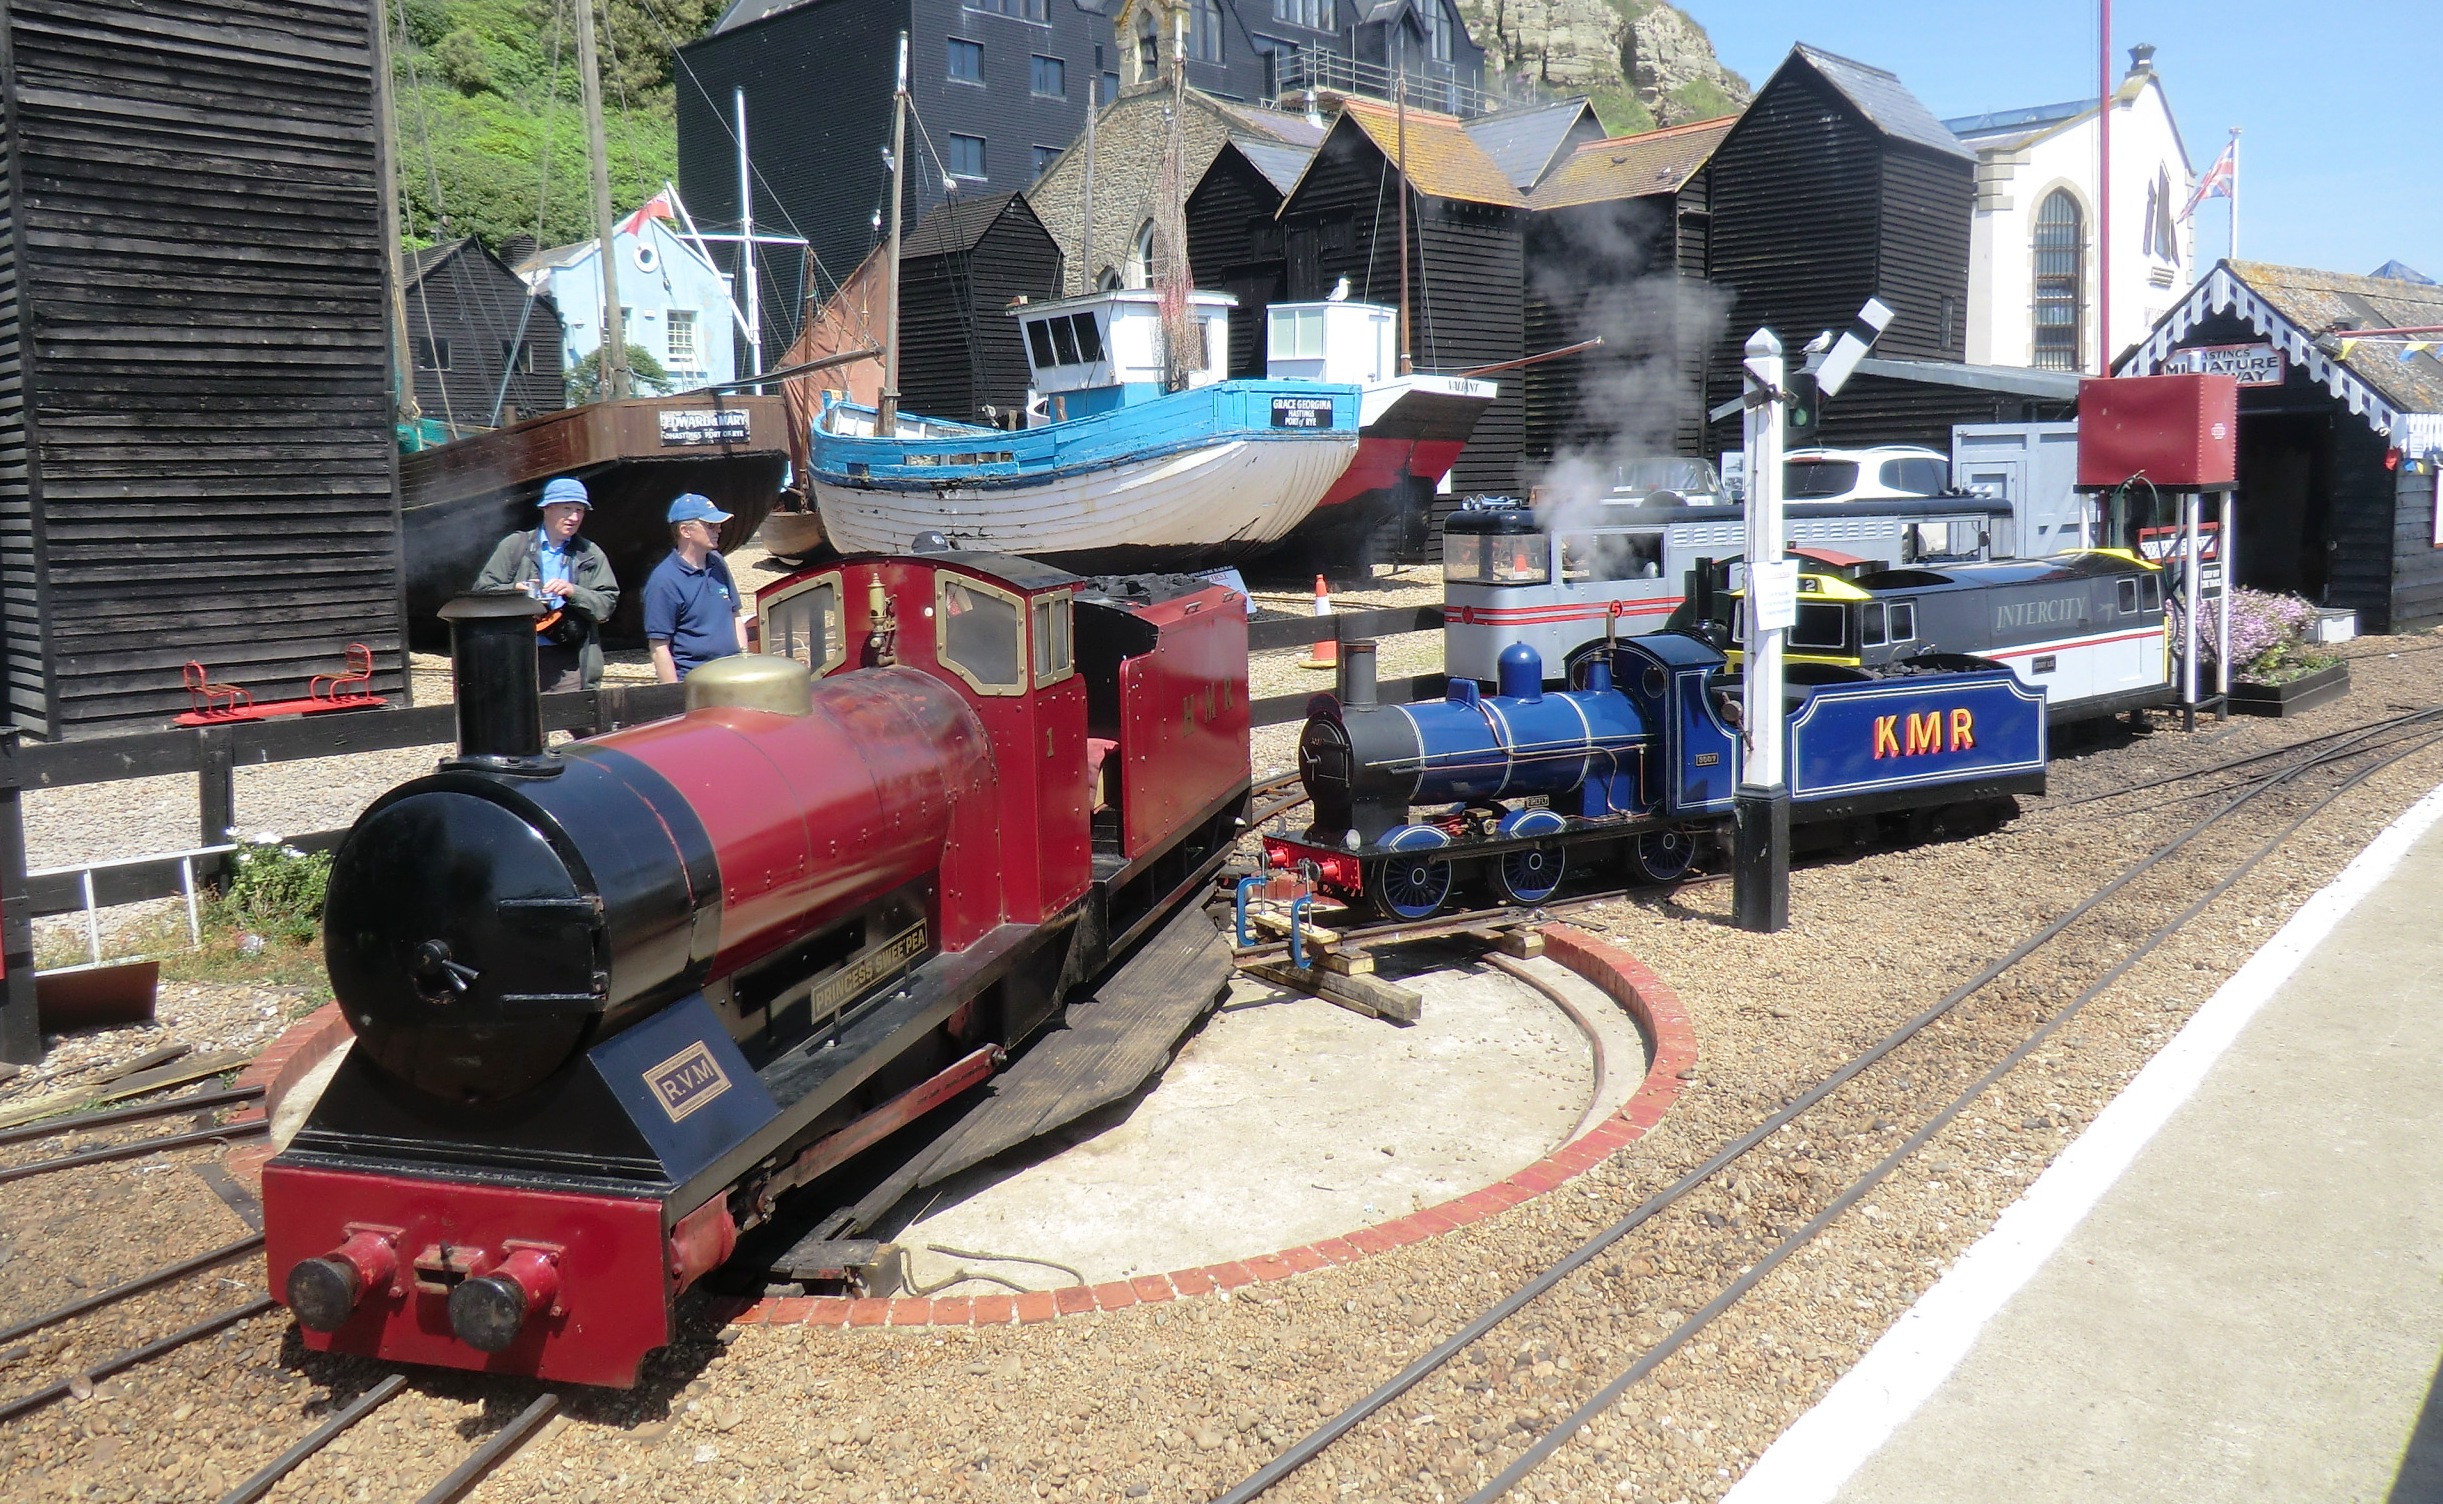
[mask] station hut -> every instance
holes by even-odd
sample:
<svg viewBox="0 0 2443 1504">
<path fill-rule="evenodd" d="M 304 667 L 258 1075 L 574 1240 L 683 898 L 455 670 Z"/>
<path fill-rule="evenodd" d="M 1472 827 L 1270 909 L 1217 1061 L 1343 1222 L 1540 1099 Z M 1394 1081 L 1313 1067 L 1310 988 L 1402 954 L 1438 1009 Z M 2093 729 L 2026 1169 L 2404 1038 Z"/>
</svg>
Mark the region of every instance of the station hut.
<svg viewBox="0 0 2443 1504">
<path fill-rule="evenodd" d="M 335 671 L 352 642 L 373 650 L 377 693 L 405 688 L 400 529 L 372 28 L 380 13 L 365 0 L 188 0 L 173 11 L 128 0 L 0 0 L 0 682 L 8 724 L 53 739 L 163 722 L 188 706 L 180 669 L 191 658 L 264 700 L 306 695 L 311 675 Z"/>
<path fill-rule="evenodd" d="M 1621 460 L 1644 454 L 1701 455 L 1705 437 L 1701 397 L 1715 301 L 1703 285 L 1709 265 L 1711 156 L 1736 121 L 1729 117 L 1577 144 L 1530 193 L 1525 246 L 1525 344 L 1530 351 L 1556 350 L 1598 336 L 1606 342 L 1596 350 L 1527 367 L 1516 378 L 1523 388 L 1523 457 L 1531 470 L 1558 455 L 1583 452 Z"/>
<path fill-rule="evenodd" d="M 2379 632 L 2420 631 L 2443 620 L 2443 372 L 2443 336 L 2369 337 L 2355 331 L 2443 327 L 2443 287 L 2406 279 L 2351 275 L 2245 261 L 2222 261 L 2115 367 L 2116 376 L 2203 369 L 2236 374 L 2241 379 L 2235 528 L 2238 583 L 2356 611 L 2362 628 Z"/>
<path fill-rule="evenodd" d="M 1776 330 L 1795 364 L 1798 348 L 1824 330 L 1844 330 L 1868 297 L 1881 297 L 1897 314 L 1875 349 L 1880 358 L 1963 363 L 1976 157 L 1892 73 L 1801 44 L 1769 79 L 1711 156 L 1708 276 L 1729 304 L 1707 365 L 1706 403 L 1712 409 L 1739 397 L 1742 345 L 1758 326 Z M 1992 401 L 1968 386 L 1929 381 L 1910 393 L 1879 393 L 1855 385 L 1825 411 L 1826 438 L 1833 441 L 1846 420 L 1860 437 L 1884 437 L 1895 420 L 1946 432 L 1952 421 L 1991 421 Z M 1713 425 L 1715 447 L 1737 448 L 1740 422 L 1734 414 Z"/>
<path fill-rule="evenodd" d="M 548 294 L 536 294 L 512 268 L 472 237 L 464 237 L 406 253 L 400 260 L 401 293 L 418 405 L 426 419 L 440 419 L 452 439 L 566 405 L 561 358 L 562 327 L 556 304 Z"/>
</svg>

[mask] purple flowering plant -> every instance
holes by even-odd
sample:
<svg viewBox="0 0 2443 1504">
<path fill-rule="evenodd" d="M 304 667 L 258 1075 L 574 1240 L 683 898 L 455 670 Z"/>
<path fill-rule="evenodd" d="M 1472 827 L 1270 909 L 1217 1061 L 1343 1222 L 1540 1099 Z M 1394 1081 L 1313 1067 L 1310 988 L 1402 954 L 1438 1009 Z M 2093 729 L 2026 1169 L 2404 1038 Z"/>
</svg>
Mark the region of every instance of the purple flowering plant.
<svg viewBox="0 0 2443 1504">
<path fill-rule="evenodd" d="M 2340 657 L 2310 638 L 2318 617 L 2317 607 L 2301 597 L 2242 588 L 2235 589 L 2231 596 L 2229 657 L 2235 679 L 2262 684 L 2280 684 L 2337 663 Z M 2219 657 L 2218 613 L 2210 609 L 2201 612 L 2200 635 L 2205 657 Z"/>
</svg>

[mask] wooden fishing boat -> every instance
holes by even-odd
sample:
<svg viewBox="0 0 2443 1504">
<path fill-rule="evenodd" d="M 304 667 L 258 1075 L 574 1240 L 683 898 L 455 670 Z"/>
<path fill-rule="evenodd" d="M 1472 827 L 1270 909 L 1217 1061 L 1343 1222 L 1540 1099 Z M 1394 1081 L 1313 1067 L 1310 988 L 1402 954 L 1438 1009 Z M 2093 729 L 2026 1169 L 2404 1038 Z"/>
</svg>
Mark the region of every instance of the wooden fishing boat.
<svg viewBox="0 0 2443 1504">
<path fill-rule="evenodd" d="M 646 576 L 671 548 L 665 516 L 670 500 L 684 492 L 702 493 L 733 518 L 722 529 L 722 547 L 733 548 L 754 537 L 775 503 L 787 465 L 782 399 L 707 392 L 594 403 L 551 413 L 400 457 L 409 633 L 421 643 L 441 640 L 436 611 L 455 594 L 470 587 L 493 547 L 508 533 L 537 525 L 536 501 L 546 480 L 568 474 L 585 481 L 593 503 L 582 534 L 604 548 L 622 588 L 621 606 L 604 628 L 607 641 L 629 645 L 642 640 L 641 592 Z"/>
</svg>

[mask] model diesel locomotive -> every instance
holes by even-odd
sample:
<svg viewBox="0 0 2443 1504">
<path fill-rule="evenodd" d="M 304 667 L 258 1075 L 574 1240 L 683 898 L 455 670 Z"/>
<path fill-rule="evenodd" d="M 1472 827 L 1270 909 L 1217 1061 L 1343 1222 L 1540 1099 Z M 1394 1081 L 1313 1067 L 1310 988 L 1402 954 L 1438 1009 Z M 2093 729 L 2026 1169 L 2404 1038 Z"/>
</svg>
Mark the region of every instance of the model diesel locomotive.
<svg viewBox="0 0 2443 1504">
<path fill-rule="evenodd" d="M 1270 867 L 1307 873 L 1324 891 L 1398 919 L 1421 919 L 1443 909 L 1463 882 L 1504 903 L 1538 903 L 1553 894 L 1574 862 L 1620 853 L 1643 880 L 1672 881 L 1691 868 L 1701 840 L 1728 824 L 1743 759 L 1736 685 L 1719 650 L 1698 637 L 1667 632 L 1621 639 L 1587 665 L 1580 689 L 1546 690 L 1537 651 L 1516 643 L 1502 654 L 1497 694 L 1455 678 L 1445 700 L 1405 705 L 1376 703 L 1372 644 L 1346 644 L 1338 694 L 1316 697 L 1299 743 L 1299 767 L 1314 813 L 1304 833 L 1268 832 L 1263 842 Z M 1875 677 L 1854 669 L 1803 666 L 1788 677 L 1787 694 L 1792 824 L 1874 829 L 1885 818 L 1965 809 L 1981 819 L 2015 795 L 2043 791 L 2047 756 L 2043 697 L 1997 666 Z"/>
<path fill-rule="evenodd" d="M 2053 723 L 2098 717 L 2172 703 L 2174 680 L 2161 567 L 2119 550 L 2080 550 L 2047 558 L 1835 573 L 1812 568 L 1802 571 L 1796 622 L 1788 637 L 1785 662 L 1850 667 L 1884 675 L 1931 658 L 1944 662 L 1973 658 L 2007 667 L 2029 686 L 2046 691 L 2047 716 Z M 1740 661 L 1737 593 L 1720 592 L 1699 608 L 1710 618 L 1716 640 L 1732 642 L 1732 663 Z"/>
<path fill-rule="evenodd" d="M 979 1082 L 1084 979 L 1208 880 L 1238 838 L 1248 787 L 1245 625 L 1241 598 L 1207 581 L 1158 576 L 1089 581 L 1011 557 L 944 553 L 847 560 L 765 592 L 765 655 L 719 661 L 689 678 L 686 713 L 547 752 L 541 732 L 529 603 L 512 594 L 453 602 L 459 755 L 374 802 L 336 854 L 326 914 L 327 966 L 356 1043 L 299 1133 L 263 1174 L 268 1279 L 317 1349 L 594 1384 L 630 1385 L 645 1354 L 670 1339 L 673 1304 L 793 1187 L 812 1186 L 861 1147 Z"/>
</svg>

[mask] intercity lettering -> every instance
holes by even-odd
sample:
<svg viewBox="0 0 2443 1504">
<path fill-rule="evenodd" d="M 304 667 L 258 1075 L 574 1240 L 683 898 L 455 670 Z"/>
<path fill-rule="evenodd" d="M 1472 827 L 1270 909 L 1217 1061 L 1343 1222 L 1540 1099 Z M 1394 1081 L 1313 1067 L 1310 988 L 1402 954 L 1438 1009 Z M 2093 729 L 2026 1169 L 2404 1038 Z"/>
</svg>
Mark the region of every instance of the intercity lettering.
<svg viewBox="0 0 2443 1504">
<path fill-rule="evenodd" d="M 2089 614 L 2087 597 L 2080 595 L 2042 600 L 1995 604 L 1994 630 L 1999 631 L 2085 621 Z"/>
</svg>

